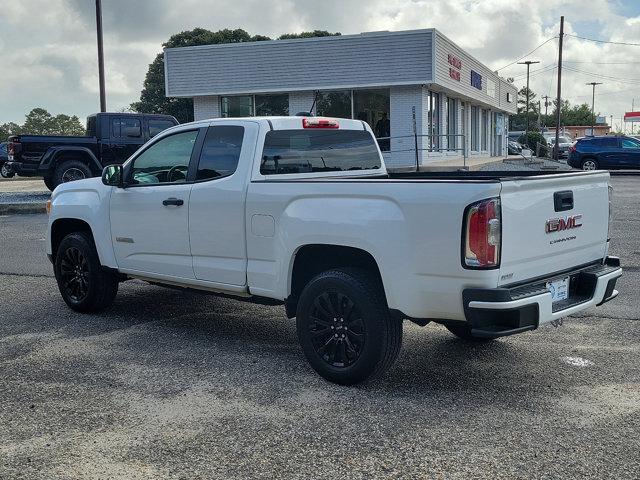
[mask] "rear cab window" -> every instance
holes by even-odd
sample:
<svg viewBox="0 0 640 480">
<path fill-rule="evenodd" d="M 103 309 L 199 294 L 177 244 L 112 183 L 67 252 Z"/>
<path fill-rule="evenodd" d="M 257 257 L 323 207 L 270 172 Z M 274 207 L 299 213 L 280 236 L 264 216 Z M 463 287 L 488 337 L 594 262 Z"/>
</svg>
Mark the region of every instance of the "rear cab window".
<svg viewBox="0 0 640 480">
<path fill-rule="evenodd" d="M 274 130 L 267 132 L 261 158 L 260 173 L 264 175 L 272 175 L 339 172 L 354 172 L 381 169 L 381 159 L 373 136 L 365 130 L 329 129 L 293 129 L 289 130 Z"/>
</svg>

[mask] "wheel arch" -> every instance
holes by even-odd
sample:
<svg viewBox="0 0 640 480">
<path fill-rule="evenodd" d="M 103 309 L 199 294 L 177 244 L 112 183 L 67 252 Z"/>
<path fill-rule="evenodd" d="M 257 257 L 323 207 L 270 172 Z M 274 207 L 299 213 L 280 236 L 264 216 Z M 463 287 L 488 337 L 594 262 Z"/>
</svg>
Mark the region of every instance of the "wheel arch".
<svg viewBox="0 0 640 480">
<path fill-rule="evenodd" d="M 88 147 L 53 147 L 49 149 L 43 157 L 40 168 L 46 170 L 53 170 L 62 162 L 68 160 L 76 160 L 86 164 L 94 174 L 98 174 L 102 171 L 102 166 L 94 154 Z"/>
<path fill-rule="evenodd" d="M 312 278 L 324 271 L 336 268 L 359 268 L 370 272 L 379 283 L 384 294 L 385 290 L 381 272 L 378 262 L 371 253 L 363 249 L 350 246 L 334 244 L 306 244 L 298 247 L 294 253 L 289 270 L 288 287 L 288 296 L 285 302 L 286 312 L 289 319 L 294 317 L 300 293 Z"/>
<path fill-rule="evenodd" d="M 51 253 L 53 258 L 55 259 L 59 245 L 66 236 L 72 233 L 79 232 L 84 232 L 89 234 L 94 242 L 95 244 L 95 239 L 90 225 L 84 220 L 76 218 L 58 218 L 51 225 L 50 242 L 51 240 Z"/>
</svg>

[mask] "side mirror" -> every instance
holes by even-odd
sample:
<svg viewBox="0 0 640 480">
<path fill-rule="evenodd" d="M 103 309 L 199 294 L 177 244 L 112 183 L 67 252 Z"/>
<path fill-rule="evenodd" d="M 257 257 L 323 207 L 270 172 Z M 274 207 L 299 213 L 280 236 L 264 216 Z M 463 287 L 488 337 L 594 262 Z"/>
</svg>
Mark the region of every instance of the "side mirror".
<svg viewBox="0 0 640 480">
<path fill-rule="evenodd" d="M 123 165 L 109 165 L 104 168 L 102 174 L 102 183 L 108 186 L 113 186 L 121 188 L 124 188 L 124 182 Z"/>
</svg>

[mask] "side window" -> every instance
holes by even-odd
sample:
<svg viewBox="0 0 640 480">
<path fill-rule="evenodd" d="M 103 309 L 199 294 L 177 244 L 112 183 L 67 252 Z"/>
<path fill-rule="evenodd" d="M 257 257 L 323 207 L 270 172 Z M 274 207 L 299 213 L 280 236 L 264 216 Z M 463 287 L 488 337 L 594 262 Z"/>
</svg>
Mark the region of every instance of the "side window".
<svg viewBox="0 0 640 480">
<path fill-rule="evenodd" d="M 205 180 L 223 177 L 231 175 L 235 172 L 239 161 L 244 133 L 244 127 L 220 125 L 209 127 L 204 141 L 199 161 L 196 180 Z"/>
<path fill-rule="evenodd" d="M 640 148 L 640 144 L 637 142 L 633 140 L 629 139 L 622 139 L 622 148 L 627 149 L 638 149 Z"/>
<path fill-rule="evenodd" d="M 174 123 L 168 120 L 156 119 L 148 119 L 149 137 L 153 137 L 164 130 L 174 126 Z"/>
<path fill-rule="evenodd" d="M 190 159 L 198 134 L 197 130 L 177 133 L 163 138 L 148 148 L 132 161 L 131 178 L 133 184 L 185 183 Z"/>
<path fill-rule="evenodd" d="M 141 124 L 139 118 L 113 117 L 111 124 L 111 136 L 114 138 L 137 138 L 141 137 Z"/>
</svg>

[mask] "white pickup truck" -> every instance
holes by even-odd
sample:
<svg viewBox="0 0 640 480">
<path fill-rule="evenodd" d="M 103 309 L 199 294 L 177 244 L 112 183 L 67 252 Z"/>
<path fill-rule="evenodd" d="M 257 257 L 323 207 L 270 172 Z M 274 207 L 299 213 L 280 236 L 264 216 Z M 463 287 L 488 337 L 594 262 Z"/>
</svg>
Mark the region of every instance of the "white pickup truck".
<svg viewBox="0 0 640 480">
<path fill-rule="evenodd" d="M 357 383 L 387 370 L 399 353 L 404 318 L 421 325 L 436 321 L 466 340 L 485 340 L 527 331 L 616 297 L 615 282 L 622 275 L 619 259 L 608 256 L 608 230 L 610 211 L 609 174 L 602 171 L 551 174 L 540 172 L 496 172 L 388 173 L 370 127 L 362 121 L 313 117 L 264 117 L 200 121 L 171 128 L 154 137 L 123 165 L 106 166 L 102 177 L 62 184 L 52 194 L 47 249 L 63 299 L 74 310 L 93 313 L 113 302 L 120 282 L 133 278 L 174 287 L 202 290 L 261 303 L 284 304 L 288 318 L 295 318 L 301 347 L 312 367 L 325 378 L 343 385 Z"/>
</svg>

